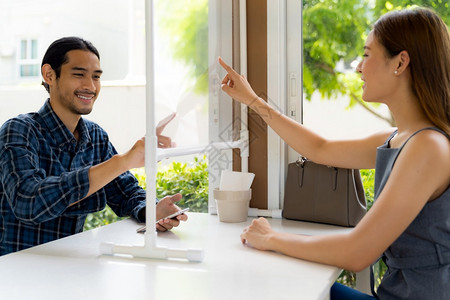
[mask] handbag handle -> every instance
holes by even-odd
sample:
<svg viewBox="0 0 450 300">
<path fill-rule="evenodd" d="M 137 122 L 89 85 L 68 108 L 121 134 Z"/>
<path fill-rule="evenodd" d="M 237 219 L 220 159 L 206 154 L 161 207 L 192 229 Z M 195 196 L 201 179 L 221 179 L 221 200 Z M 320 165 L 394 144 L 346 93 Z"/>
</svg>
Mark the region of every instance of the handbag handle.
<svg viewBox="0 0 450 300">
<path fill-rule="evenodd" d="M 299 187 L 303 187 L 304 169 L 305 164 L 308 160 L 305 156 L 300 156 L 295 162 L 298 167 L 298 185 Z M 331 185 L 333 192 L 337 189 L 338 169 L 338 168 L 330 166 L 326 166 L 330 169 L 333 169 L 334 171 L 331 175 Z"/>
<path fill-rule="evenodd" d="M 295 162 L 298 168 L 297 167 L 298 173 L 298 185 L 299 187 L 303 187 L 304 169 L 304 163 L 306 162 L 306 158 L 302 156 L 300 156 Z"/>
</svg>

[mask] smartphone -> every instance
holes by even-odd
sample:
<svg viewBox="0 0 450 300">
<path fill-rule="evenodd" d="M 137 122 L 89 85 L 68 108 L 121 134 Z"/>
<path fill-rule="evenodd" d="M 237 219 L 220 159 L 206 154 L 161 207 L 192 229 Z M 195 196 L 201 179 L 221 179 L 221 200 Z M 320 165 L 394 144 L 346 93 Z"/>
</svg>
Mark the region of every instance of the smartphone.
<svg viewBox="0 0 450 300">
<path fill-rule="evenodd" d="M 174 218 L 179 215 L 183 214 L 188 211 L 189 211 L 189 208 L 184 208 L 186 209 L 182 209 L 170 215 L 160 219 L 155 223 L 157 223 L 162 220 L 167 219 Z M 145 225 L 137 229 L 137 232 L 140 233 L 144 233 L 146 229 L 146 227 Z"/>
</svg>

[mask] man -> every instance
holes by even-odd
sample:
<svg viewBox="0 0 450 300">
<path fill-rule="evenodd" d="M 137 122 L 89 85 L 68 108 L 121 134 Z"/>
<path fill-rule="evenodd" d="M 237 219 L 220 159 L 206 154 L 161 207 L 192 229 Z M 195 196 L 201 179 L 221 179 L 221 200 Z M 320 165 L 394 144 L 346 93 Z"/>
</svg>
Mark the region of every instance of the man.
<svg viewBox="0 0 450 300">
<path fill-rule="evenodd" d="M 0 129 L 0 255 L 6 254 L 74 234 L 82 231 L 87 214 L 104 209 L 106 202 L 118 216 L 131 216 L 140 222 L 145 222 L 145 191 L 139 187 L 136 178 L 127 170 L 144 166 L 144 138 L 136 142 L 130 150 L 123 154 L 118 154 L 110 142 L 106 133 L 99 125 L 80 117 L 90 113 L 100 91 L 100 80 L 102 72 L 98 50 L 89 42 L 77 37 L 66 37 L 53 42 L 48 49 L 43 59 L 41 69 L 43 84 L 49 93 L 50 97 L 38 112 L 21 115 L 6 122 Z M 181 199 L 181 194 L 162 198 L 155 207 L 157 220 L 164 217 L 180 209 L 174 203 Z M 174 219 L 166 219 L 158 223 L 157 229 L 163 231 L 179 225 L 180 220 L 187 221 L 187 215 L 181 215 Z M 170 139 L 159 135 L 169 119 L 157 129 L 158 143 L 162 148 L 171 144 Z"/>
</svg>

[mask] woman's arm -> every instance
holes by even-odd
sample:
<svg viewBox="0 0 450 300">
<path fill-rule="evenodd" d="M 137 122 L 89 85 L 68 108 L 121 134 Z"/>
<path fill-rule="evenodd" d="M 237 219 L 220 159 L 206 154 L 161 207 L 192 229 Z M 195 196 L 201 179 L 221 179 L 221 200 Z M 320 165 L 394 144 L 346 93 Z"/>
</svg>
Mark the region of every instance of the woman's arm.
<svg viewBox="0 0 450 300">
<path fill-rule="evenodd" d="M 375 166 L 376 153 L 376 147 L 382 145 L 393 129 L 376 134 L 363 139 L 339 141 L 334 141 L 326 139 L 318 135 L 304 126 L 280 113 L 259 97 L 254 92 L 246 79 L 231 68 L 222 59 L 218 59 L 220 63 L 228 73 L 222 81 L 222 89 L 234 99 L 247 105 L 261 116 L 266 123 L 285 141 L 296 151 L 307 157 L 317 163 L 339 167 L 352 168 L 372 168 Z"/>
<path fill-rule="evenodd" d="M 304 236 L 274 232 L 264 219 L 256 220 L 241 234 L 241 240 L 261 250 L 272 250 L 291 256 L 307 260 L 336 266 L 354 271 L 359 271 L 370 265 L 401 235 L 420 212 L 427 202 L 433 200 L 445 191 L 450 184 L 450 142 L 442 134 L 432 131 L 424 131 L 413 137 L 403 149 L 396 162 L 389 179 L 376 202 L 368 213 L 352 231 L 345 234 L 322 236 Z"/>
<path fill-rule="evenodd" d="M 377 147 L 383 144 L 387 137 L 392 133 L 394 129 L 385 130 L 361 139 L 337 140 L 332 140 L 326 139 L 301 124 L 278 112 L 262 99 L 258 97 L 258 100 L 253 102 L 252 107 L 275 132 L 293 149 L 304 156 L 317 163 L 338 167 L 360 169 L 369 169 L 375 167 L 376 153 Z M 256 104 L 260 108 L 255 108 Z"/>
</svg>

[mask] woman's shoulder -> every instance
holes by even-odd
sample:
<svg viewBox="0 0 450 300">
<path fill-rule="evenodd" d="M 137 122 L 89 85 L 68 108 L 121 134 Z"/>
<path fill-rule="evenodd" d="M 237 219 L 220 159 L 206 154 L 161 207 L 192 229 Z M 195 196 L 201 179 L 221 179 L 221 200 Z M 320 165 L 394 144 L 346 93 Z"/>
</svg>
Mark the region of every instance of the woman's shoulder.
<svg viewBox="0 0 450 300">
<path fill-rule="evenodd" d="M 430 171 L 436 177 L 436 181 L 441 183 L 430 199 L 434 200 L 446 190 L 450 187 L 450 138 L 445 132 L 438 130 L 424 130 L 415 135 L 417 139 L 414 144 L 414 147 L 418 148 L 423 154 L 423 160 L 431 165 L 430 167 Z"/>
<path fill-rule="evenodd" d="M 403 149 L 402 152 L 406 152 L 410 154 L 412 158 L 417 159 L 439 161 L 443 164 L 443 168 L 447 167 L 450 172 L 450 140 L 444 132 L 436 130 L 428 130 L 428 128 L 417 131 L 413 134 L 405 141 L 401 147 Z"/>
<path fill-rule="evenodd" d="M 450 183 L 450 139 L 444 132 L 436 130 L 420 130 L 411 137 L 404 145 L 402 152 L 406 159 L 410 162 L 415 162 L 422 166 L 423 174 L 434 174 L 434 177 L 439 178 L 442 182 L 442 188 L 446 188 Z"/>
<path fill-rule="evenodd" d="M 430 153 L 434 155 L 443 155 L 446 157 L 450 158 L 450 137 L 444 132 L 438 129 L 429 127 L 431 128 L 425 128 L 415 132 L 405 143 L 405 146 L 412 144 L 411 146 L 421 149 L 425 152 Z"/>
</svg>

